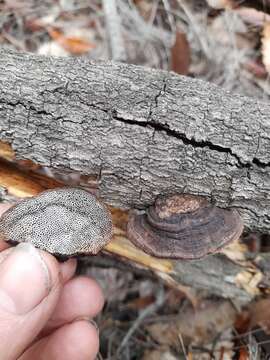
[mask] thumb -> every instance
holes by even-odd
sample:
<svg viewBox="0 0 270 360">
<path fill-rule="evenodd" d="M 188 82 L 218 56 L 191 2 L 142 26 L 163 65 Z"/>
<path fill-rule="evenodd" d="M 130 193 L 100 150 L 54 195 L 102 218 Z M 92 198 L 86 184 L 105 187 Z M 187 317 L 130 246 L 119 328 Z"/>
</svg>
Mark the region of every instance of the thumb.
<svg viewBox="0 0 270 360">
<path fill-rule="evenodd" d="M 21 354 L 33 341 L 50 317 L 54 309 L 59 298 L 61 287 L 59 273 L 59 265 L 54 257 L 42 251 L 37 250 L 30 244 L 22 243 L 15 247 L 4 251 L 0 255 L 0 355 L 0 359 L 11 360 L 17 359 Z"/>
</svg>

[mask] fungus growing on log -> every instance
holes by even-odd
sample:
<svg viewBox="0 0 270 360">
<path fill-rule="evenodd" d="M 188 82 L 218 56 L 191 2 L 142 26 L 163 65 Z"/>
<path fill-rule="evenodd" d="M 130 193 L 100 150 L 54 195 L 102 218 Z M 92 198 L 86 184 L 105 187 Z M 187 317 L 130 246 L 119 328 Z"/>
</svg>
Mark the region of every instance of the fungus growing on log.
<svg viewBox="0 0 270 360">
<path fill-rule="evenodd" d="M 46 191 L 37 196 L 23 200 L 6 211 L 0 219 L 0 239 L 15 244 L 21 242 L 30 242 L 35 246 L 63 258 L 82 254 L 87 255 L 97 254 L 112 238 L 112 223 L 111 216 L 108 210 L 95 196 L 84 190 L 77 188 L 59 188 Z M 202 197 L 184 194 L 177 194 L 158 198 L 153 206 L 146 210 L 144 214 L 131 213 L 128 224 L 128 237 L 136 245 L 146 252 L 156 257 L 165 258 L 194 259 L 201 258 L 208 254 L 216 252 L 231 242 L 239 238 L 243 229 L 241 218 L 235 210 L 225 210 L 212 205 Z"/>
<path fill-rule="evenodd" d="M 198 259 L 212 253 L 216 253 L 228 244 L 239 238 L 243 230 L 243 223 L 238 213 L 234 210 L 228 210 L 219 208 L 212 205 L 203 197 L 184 194 L 177 194 L 158 198 L 153 206 L 151 206 L 142 214 L 131 213 L 128 224 L 128 236 L 131 241 L 147 253 L 154 256 L 162 258 L 189 259 Z"/>
<path fill-rule="evenodd" d="M 40 195 L 30 198 L 24 200 L 15 205 L 5 212 L 0 219 L 0 239 L 15 244 L 21 242 L 29 242 L 38 248 L 45 250 L 53 254 L 63 257 L 73 256 L 79 254 L 96 254 L 109 242 L 112 237 L 112 223 L 110 213 L 106 208 L 95 196 L 84 190 L 77 188 L 61 188 L 42 192 Z"/>
</svg>

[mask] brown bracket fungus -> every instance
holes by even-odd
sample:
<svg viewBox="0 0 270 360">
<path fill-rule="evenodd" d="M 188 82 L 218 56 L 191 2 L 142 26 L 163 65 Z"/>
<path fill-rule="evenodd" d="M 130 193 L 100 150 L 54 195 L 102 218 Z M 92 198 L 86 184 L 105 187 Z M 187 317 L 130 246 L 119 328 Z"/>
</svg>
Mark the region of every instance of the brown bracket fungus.
<svg viewBox="0 0 270 360">
<path fill-rule="evenodd" d="M 109 242 L 112 237 L 112 223 L 110 213 L 106 208 L 95 196 L 84 190 L 77 188 L 60 188 L 57 189 L 45 191 L 39 195 L 22 201 L 17 204 L 5 212 L 0 219 L 0 239 L 11 243 L 28 242 L 39 248 L 61 257 L 73 256 L 77 254 L 96 254 Z"/>
<path fill-rule="evenodd" d="M 208 254 L 215 253 L 231 242 L 239 238 L 243 230 L 243 226 L 242 221 L 238 213 L 234 210 L 228 210 L 219 208 L 212 205 L 202 197 L 184 194 L 178 194 L 165 197 L 161 197 L 157 199 L 154 205 L 149 207 L 144 214 L 131 213 L 128 224 L 128 237 L 134 244 L 142 249 L 147 253 L 154 256 L 162 258 L 197 259 L 201 258 Z"/>
</svg>

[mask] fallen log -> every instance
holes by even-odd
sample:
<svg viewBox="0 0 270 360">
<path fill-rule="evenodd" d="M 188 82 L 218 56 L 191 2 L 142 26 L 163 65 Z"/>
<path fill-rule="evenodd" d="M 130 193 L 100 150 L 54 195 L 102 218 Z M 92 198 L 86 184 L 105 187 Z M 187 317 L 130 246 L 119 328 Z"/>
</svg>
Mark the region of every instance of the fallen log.
<svg viewBox="0 0 270 360">
<path fill-rule="evenodd" d="M 0 61 L 0 139 L 11 144 L 17 159 L 29 159 L 44 166 L 76 172 L 96 178 L 100 196 L 109 204 L 124 208 L 142 208 L 152 203 L 157 195 L 175 192 L 183 192 L 206 196 L 219 206 L 237 208 L 243 217 L 247 227 L 270 232 L 270 105 L 253 99 L 230 93 L 212 84 L 166 72 L 136 66 L 106 62 L 94 62 L 87 59 L 61 58 L 47 58 L 34 55 L 2 51 Z"/>
</svg>

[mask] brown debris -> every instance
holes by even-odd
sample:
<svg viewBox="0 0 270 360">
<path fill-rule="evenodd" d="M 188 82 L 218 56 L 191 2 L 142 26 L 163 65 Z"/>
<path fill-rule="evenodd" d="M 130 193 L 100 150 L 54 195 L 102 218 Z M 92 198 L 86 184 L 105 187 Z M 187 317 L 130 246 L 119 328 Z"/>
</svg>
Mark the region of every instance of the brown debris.
<svg viewBox="0 0 270 360">
<path fill-rule="evenodd" d="M 179 341 L 178 334 L 180 333 L 183 338 L 184 343 L 187 344 L 199 345 L 213 341 L 213 340 L 217 333 L 221 333 L 232 326 L 235 320 L 237 312 L 229 302 L 224 301 L 222 302 L 207 301 L 201 303 L 195 311 L 193 308 L 183 309 L 172 321 L 156 323 L 147 327 L 148 330 L 151 335 L 159 344 L 177 347 Z"/>
<path fill-rule="evenodd" d="M 178 31 L 177 30 L 176 35 L 175 43 L 171 50 L 171 70 L 179 74 L 186 75 L 187 75 L 189 71 L 190 61 L 190 51 L 189 44 L 186 37 L 185 33 Z"/>
</svg>

